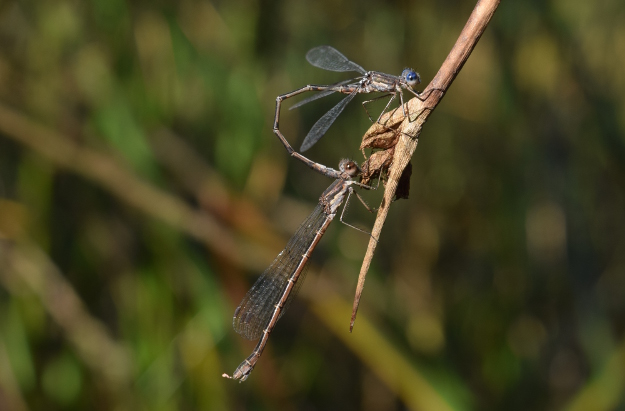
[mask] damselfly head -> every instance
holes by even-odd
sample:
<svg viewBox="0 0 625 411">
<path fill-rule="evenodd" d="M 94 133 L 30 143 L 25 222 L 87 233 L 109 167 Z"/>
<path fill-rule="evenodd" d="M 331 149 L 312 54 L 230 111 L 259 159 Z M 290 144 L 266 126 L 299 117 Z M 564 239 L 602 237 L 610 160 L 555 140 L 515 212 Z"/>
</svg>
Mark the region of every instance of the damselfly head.
<svg viewBox="0 0 625 411">
<path fill-rule="evenodd" d="M 360 167 L 359 167 L 357 163 L 349 159 L 342 159 L 339 164 L 339 170 L 342 172 L 346 173 L 351 177 L 355 177 L 361 173 Z"/>
<path fill-rule="evenodd" d="M 412 87 L 420 83 L 420 75 L 412 69 L 408 68 L 404 69 L 401 76 L 406 82 L 410 87 Z"/>
</svg>

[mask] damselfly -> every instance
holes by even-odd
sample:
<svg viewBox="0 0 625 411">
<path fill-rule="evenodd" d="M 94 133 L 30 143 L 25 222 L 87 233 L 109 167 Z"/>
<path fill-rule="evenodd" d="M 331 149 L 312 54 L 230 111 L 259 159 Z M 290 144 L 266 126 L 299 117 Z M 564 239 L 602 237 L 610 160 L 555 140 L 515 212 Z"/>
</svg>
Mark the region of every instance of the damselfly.
<svg viewBox="0 0 625 411">
<path fill-rule="evenodd" d="M 406 68 L 399 77 L 375 71 L 367 71 L 359 65 L 353 62 L 331 46 L 321 46 L 311 49 L 306 56 L 307 61 L 314 66 L 327 70 L 341 72 L 355 71 L 363 75 L 331 85 L 308 85 L 292 92 L 281 95 L 276 98 L 276 109 L 273 130 L 280 138 L 285 139 L 279 129 L 279 118 L 282 101 L 308 91 L 317 91 L 321 92 L 294 105 L 290 109 L 294 108 L 336 92 L 348 95 L 320 118 L 313 126 L 305 138 L 300 149 L 301 151 L 305 151 L 311 147 L 322 137 L 351 100 L 359 93 L 381 92 L 388 93 L 378 98 L 390 95 L 389 101 L 378 118 L 387 110 L 391 102 L 399 95 L 400 103 L 405 116 L 404 102 L 402 89 L 406 89 L 419 98 L 419 94 L 412 88 L 421 82 L 419 74 L 412 69 Z M 362 102 L 364 106 L 373 100 Z"/>
<path fill-rule="evenodd" d="M 250 340 L 260 338 L 254 350 L 238 367 L 232 375 L 222 374 L 223 377 L 242 381 L 246 380 L 259 359 L 271 333 L 278 320 L 282 315 L 303 281 L 309 258 L 344 201 L 347 202 L 339 218 L 343 223 L 343 215 L 352 194 L 356 195 L 365 204 L 358 194 L 354 192 L 353 185 L 368 189 L 371 188 L 352 179 L 360 174 L 360 169 L 355 162 L 345 159 L 339 163 L 339 170 L 335 170 L 313 162 L 298 154 L 299 158 L 310 166 L 323 174 L 336 179 L 324 192 L 320 198 L 319 203 L 289 241 L 285 248 L 262 274 L 234 312 L 233 326 L 237 333 Z"/>
</svg>

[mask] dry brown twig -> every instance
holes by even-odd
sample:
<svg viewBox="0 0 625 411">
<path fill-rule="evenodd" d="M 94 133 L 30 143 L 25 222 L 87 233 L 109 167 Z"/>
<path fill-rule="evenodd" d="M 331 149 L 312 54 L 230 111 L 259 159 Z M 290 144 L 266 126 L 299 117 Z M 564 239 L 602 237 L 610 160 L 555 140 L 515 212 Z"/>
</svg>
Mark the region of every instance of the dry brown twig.
<svg viewBox="0 0 625 411">
<path fill-rule="evenodd" d="M 363 147 L 375 147 L 376 142 L 382 144 L 392 151 L 392 162 L 388 170 L 389 175 L 382 202 L 375 221 L 370 242 L 361 268 L 353 305 L 353 310 L 350 325 L 350 332 L 353 328 L 367 273 L 371 263 L 380 235 L 392 202 L 396 195 L 401 184 L 402 176 L 409 165 L 413 154 L 416 148 L 421 130 L 427 119 L 434 109 L 440 102 L 473 50 L 492 17 L 501 0 L 479 0 L 453 47 L 434 78 L 422 92 L 423 100 L 416 98 L 411 99 L 406 105 L 406 111 L 409 115 L 404 117 L 402 109 L 387 113 L 378 123 L 374 123 L 363 138 Z"/>
</svg>

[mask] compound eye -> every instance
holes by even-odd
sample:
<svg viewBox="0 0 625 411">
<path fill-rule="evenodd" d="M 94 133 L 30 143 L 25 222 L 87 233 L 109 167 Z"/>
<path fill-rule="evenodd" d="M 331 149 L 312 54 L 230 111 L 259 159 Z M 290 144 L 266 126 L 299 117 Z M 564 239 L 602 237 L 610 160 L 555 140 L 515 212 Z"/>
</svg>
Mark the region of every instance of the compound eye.
<svg viewBox="0 0 625 411">
<path fill-rule="evenodd" d="M 358 166 L 355 162 L 351 161 L 346 161 L 343 165 L 343 171 L 347 173 L 349 175 L 353 177 L 357 175 L 360 171 Z"/>
<path fill-rule="evenodd" d="M 409 69 L 405 69 L 403 73 L 407 83 L 411 86 L 413 86 L 420 83 L 420 78 L 418 73 L 417 73 L 413 70 Z"/>
</svg>

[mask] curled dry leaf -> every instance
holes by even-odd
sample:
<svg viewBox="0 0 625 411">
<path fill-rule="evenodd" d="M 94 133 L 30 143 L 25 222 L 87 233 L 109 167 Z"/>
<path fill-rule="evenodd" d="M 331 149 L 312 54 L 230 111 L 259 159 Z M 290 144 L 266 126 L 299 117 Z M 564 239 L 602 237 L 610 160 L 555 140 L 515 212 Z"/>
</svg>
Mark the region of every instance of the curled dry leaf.
<svg viewBox="0 0 625 411">
<path fill-rule="evenodd" d="M 362 174 L 361 182 L 364 184 L 369 184 L 374 179 L 382 174 L 386 174 L 392 162 L 395 148 L 393 147 L 386 150 L 374 152 L 361 166 Z"/>
<path fill-rule="evenodd" d="M 387 149 L 395 146 L 397 143 L 399 135 L 396 130 L 389 130 L 379 134 L 370 134 L 369 132 L 363 136 L 363 139 L 360 148 L 362 152 L 365 148 L 378 149 Z"/>
<path fill-rule="evenodd" d="M 360 148 L 362 152 L 365 148 L 378 149 L 387 149 L 396 145 L 399 137 L 398 129 L 405 117 L 402 110 L 398 108 L 386 113 L 380 118 L 379 122 L 375 122 L 364 135 L 362 141 Z"/>
<path fill-rule="evenodd" d="M 379 177 L 383 179 L 388 175 L 388 170 L 393 161 L 393 159 L 395 152 L 395 147 L 388 148 L 390 149 L 374 152 L 361 166 L 362 174 L 361 183 L 366 184 L 370 184 L 371 181 Z M 409 195 L 410 185 L 410 180 L 412 172 L 412 167 L 411 163 L 408 163 L 399 180 L 395 194 L 394 200 L 401 199 L 407 199 Z"/>
<path fill-rule="evenodd" d="M 364 135 L 360 147 L 364 155 L 364 149 L 368 148 L 373 149 L 387 149 L 396 145 L 398 141 L 400 133 L 401 125 L 406 117 L 403 112 L 399 107 L 384 114 L 379 121 L 374 123 Z M 405 109 L 408 114 L 409 122 L 414 122 L 431 111 L 429 107 L 424 107 L 417 111 L 409 112 L 408 103 L 406 103 Z M 431 91 L 426 94 L 431 94 Z"/>
<path fill-rule="evenodd" d="M 378 148 L 384 149 L 392 147 L 397 143 L 399 135 L 397 129 L 380 125 L 379 123 L 375 123 L 364 135 L 360 147 L 361 151 L 368 147 L 373 149 Z"/>
</svg>

